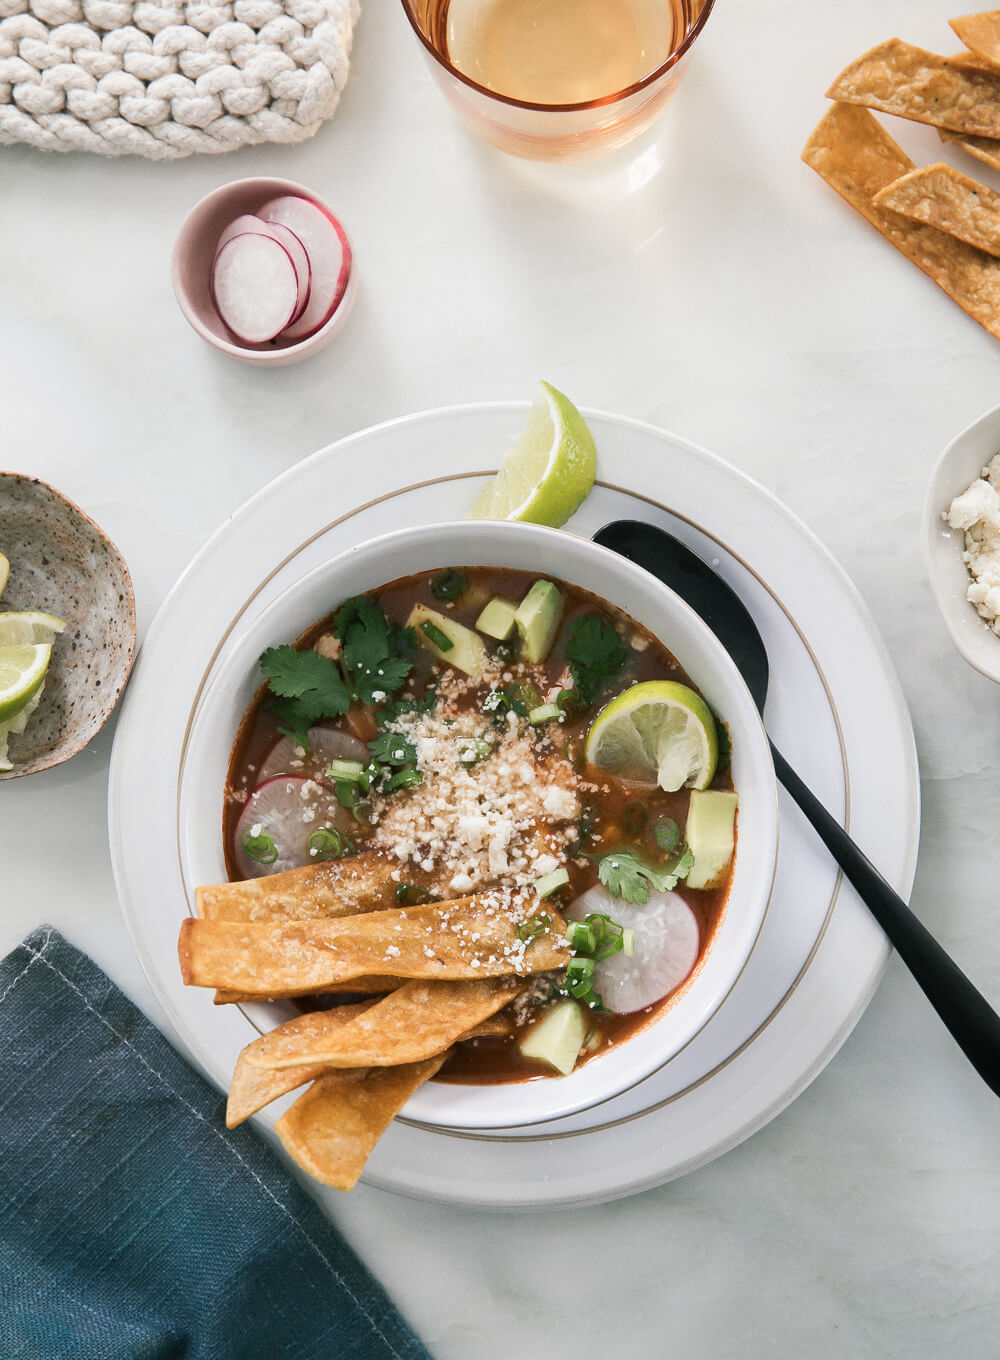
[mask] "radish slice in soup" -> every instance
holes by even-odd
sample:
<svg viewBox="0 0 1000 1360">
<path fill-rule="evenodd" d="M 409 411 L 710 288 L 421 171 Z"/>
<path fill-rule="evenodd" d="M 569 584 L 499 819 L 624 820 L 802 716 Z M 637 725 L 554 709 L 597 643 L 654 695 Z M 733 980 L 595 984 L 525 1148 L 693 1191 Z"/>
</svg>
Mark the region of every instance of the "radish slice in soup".
<svg viewBox="0 0 1000 1360">
<path fill-rule="evenodd" d="M 576 900 L 566 914 L 568 920 L 583 920 L 591 913 L 607 915 L 625 929 L 634 931 L 634 954 L 630 957 L 622 951 L 596 963 L 594 975 L 594 991 L 600 995 L 606 1008 L 617 1014 L 629 1014 L 649 1006 L 665 997 L 684 982 L 697 962 L 700 946 L 700 932 L 697 916 L 677 893 L 651 893 L 645 905 L 633 905 L 614 897 L 601 886 L 595 886 Z"/>
<path fill-rule="evenodd" d="M 370 754 L 365 744 L 350 734 L 338 729 L 315 727 L 309 730 L 310 752 L 306 750 L 291 736 L 282 736 L 272 748 L 261 765 L 257 779 L 258 785 L 278 775 L 287 774 L 310 777 L 323 783 L 330 761 L 335 759 L 354 760 L 367 764 L 370 759 Z"/>
<path fill-rule="evenodd" d="M 262 343 L 277 336 L 295 316 L 299 301 L 299 281 L 290 253 L 272 236 L 254 231 L 232 237 L 218 252 L 212 270 L 212 296 L 220 317 L 238 339 L 246 343 Z"/>
<path fill-rule="evenodd" d="M 238 821 L 234 837 L 234 855 L 240 874 L 246 878 L 260 877 L 316 862 L 316 857 L 310 854 L 309 838 L 323 827 L 335 828 L 350 835 L 356 826 L 349 813 L 340 807 L 331 791 L 309 778 L 284 775 L 259 784 L 250 796 Z"/>
<path fill-rule="evenodd" d="M 351 264 L 351 248 L 340 224 L 311 200 L 295 196 L 284 196 L 273 200 L 258 209 L 258 215 L 266 222 L 273 222 L 290 228 L 299 238 L 307 251 L 312 269 L 310 296 L 302 316 L 286 328 L 284 339 L 304 339 L 318 330 L 331 318 L 346 290 Z"/>
</svg>

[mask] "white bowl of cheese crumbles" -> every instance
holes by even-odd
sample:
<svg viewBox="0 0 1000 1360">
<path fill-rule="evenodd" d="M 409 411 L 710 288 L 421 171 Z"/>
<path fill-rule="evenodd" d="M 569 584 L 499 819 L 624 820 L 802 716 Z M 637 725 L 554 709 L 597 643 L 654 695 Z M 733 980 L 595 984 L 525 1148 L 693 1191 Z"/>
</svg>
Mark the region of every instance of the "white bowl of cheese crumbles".
<svg viewBox="0 0 1000 1360">
<path fill-rule="evenodd" d="M 932 473 L 924 507 L 923 530 L 923 553 L 931 587 L 949 635 L 962 657 L 981 674 L 1000 683 L 1000 406 L 974 421 L 945 448 Z"/>
<path fill-rule="evenodd" d="M 632 945 L 643 911 L 620 896 L 619 864 L 604 867 L 599 885 L 587 865 L 608 854 L 598 832 L 586 845 L 578 841 L 594 770 L 577 759 L 579 789 L 573 788 L 572 751 L 561 735 L 583 732 L 619 689 L 650 676 L 651 652 L 667 649 L 673 677 L 686 677 L 724 725 L 732 753 L 731 771 L 719 776 L 738 798 L 738 833 L 716 918 L 689 972 L 660 1005 L 644 1005 L 619 1040 L 612 1036 L 563 1076 L 536 1068 L 502 1080 L 448 1079 L 448 1069 L 413 1092 L 401 1113 L 432 1126 L 484 1129 L 536 1124 L 599 1104 L 644 1079 L 691 1041 L 731 993 L 759 934 L 769 900 L 777 852 L 777 798 L 767 741 L 756 709 L 732 661 L 700 618 L 660 582 L 616 554 L 571 534 L 530 524 L 483 521 L 420 525 L 359 545 L 311 570 L 260 612 L 208 682 L 190 732 L 180 797 L 180 849 L 192 903 L 198 887 L 239 879 L 260 860 L 263 873 L 285 871 L 280 802 L 292 789 L 308 803 L 306 825 L 292 830 L 314 848 L 347 841 L 345 891 L 351 890 L 352 856 L 376 846 L 389 870 L 385 948 L 364 973 L 391 974 L 401 954 L 392 932 L 397 902 L 414 918 L 442 912 L 445 929 L 472 941 L 512 904 L 521 913 L 511 943 L 481 948 L 476 975 L 508 973 L 529 982 L 534 952 L 561 948 L 563 927 L 589 911 L 607 876 L 619 893 L 607 913 Z M 316 623 L 367 591 L 376 597 L 394 628 L 406 621 L 435 655 L 436 707 L 426 716 L 410 712 L 374 734 L 384 793 L 375 798 L 349 744 L 373 733 L 346 730 L 326 787 L 309 793 L 309 777 L 322 783 L 322 772 L 302 766 L 275 779 L 259 764 L 272 758 L 262 745 L 248 757 L 251 776 L 232 790 L 237 737 L 261 701 L 261 655 L 288 660 L 287 644 L 307 637 L 307 647 L 341 661 L 339 641 Z M 559 684 L 529 700 L 530 715 L 496 712 L 490 693 L 507 693 L 519 678 L 483 618 L 499 598 L 450 601 L 435 586 L 455 568 L 509 582 L 516 597 L 532 579 L 561 583 L 566 594 L 563 639 L 584 596 L 607 610 L 630 660 L 584 718 L 555 717 Z M 487 682 L 470 698 L 469 682 L 440 636 L 461 615 L 484 631 Z M 242 999 L 247 1018 L 263 1035 L 299 1015 L 294 1000 Z M 450 901 L 480 896 L 487 917 L 470 935 L 448 915 Z M 235 992 L 256 985 L 252 969 L 232 978 L 185 972 L 185 981 Z M 665 793 L 636 783 L 623 819 L 634 822 Z M 664 930 L 700 890 L 681 881 L 674 901 L 662 890 Z M 304 927 L 289 925 L 291 952 L 323 961 Z M 483 772 L 482 808 L 469 807 L 464 765 Z M 370 827 L 355 827 L 339 799 L 363 796 Z M 404 593 L 423 573 L 429 608 Z M 194 930 L 209 915 L 200 896 Z M 375 709 L 386 699 L 379 682 L 373 691 Z M 224 790 L 238 805 L 223 814 Z M 551 740 L 537 745 L 546 722 Z"/>
</svg>

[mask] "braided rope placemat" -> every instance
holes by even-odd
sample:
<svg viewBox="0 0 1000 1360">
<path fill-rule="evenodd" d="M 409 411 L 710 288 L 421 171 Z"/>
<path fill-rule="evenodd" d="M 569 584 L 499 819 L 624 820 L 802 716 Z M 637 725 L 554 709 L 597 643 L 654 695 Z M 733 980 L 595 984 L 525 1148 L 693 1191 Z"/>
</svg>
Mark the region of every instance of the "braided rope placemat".
<svg viewBox="0 0 1000 1360">
<path fill-rule="evenodd" d="M 174 159 L 198 152 L 218 153 L 267 142 L 294 143 L 308 139 L 334 111 L 348 75 L 348 57 L 360 0 L 131 0 L 0 0 L 0 144 L 26 143 L 46 150 L 95 152 L 110 156 L 136 154 L 155 159 Z"/>
</svg>

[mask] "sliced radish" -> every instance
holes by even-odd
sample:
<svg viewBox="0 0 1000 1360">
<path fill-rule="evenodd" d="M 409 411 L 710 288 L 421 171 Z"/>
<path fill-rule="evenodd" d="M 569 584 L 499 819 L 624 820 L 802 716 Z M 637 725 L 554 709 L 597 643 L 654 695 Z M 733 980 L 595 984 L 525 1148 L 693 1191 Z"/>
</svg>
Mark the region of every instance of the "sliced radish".
<svg viewBox="0 0 1000 1360">
<path fill-rule="evenodd" d="M 240 235 L 255 234 L 270 237 L 287 250 L 296 273 L 298 288 L 298 299 L 294 321 L 302 314 L 308 301 L 311 282 L 311 267 L 308 254 L 302 243 L 292 230 L 276 222 L 266 222 L 256 215 L 244 214 L 232 221 L 222 233 L 216 246 L 216 255 L 231 240 Z"/>
<path fill-rule="evenodd" d="M 286 736 L 279 739 L 263 761 L 258 776 L 258 784 L 282 774 L 288 774 L 312 778 L 323 783 L 331 759 L 358 760 L 367 765 L 370 755 L 365 744 L 349 733 L 337 728 L 312 727 L 308 732 L 310 747 L 309 753 L 292 737 Z"/>
<path fill-rule="evenodd" d="M 685 981 L 697 961 L 700 948 L 700 931 L 697 916 L 677 893 L 651 893 L 646 904 L 632 905 L 612 896 L 603 886 L 595 886 L 576 900 L 566 913 L 568 920 L 582 920 L 592 913 L 604 914 L 634 934 L 634 953 L 631 958 L 622 951 L 595 964 L 594 990 L 601 995 L 604 1006 L 617 1014 L 629 1014 L 649 1006 L 667 996 Z"/>
<path fill-rule="evenodd" d="M 279 242 L 285 246 L 291 256 L 299 281 L 299 305 L 293 323 L 299 319 L 305 310 L 311 294 L 312 272 L 310 257 L 303 243 L 292 229 L 277 221 L 262 222 L 262 225 L 276 235 Z"/>
<path fill-rule="evenodd" d="M 257 785 L 246 804 L 236 826 L 233 849 L 239 873 L 246 878 L 255 878 L 314 863 L 316 858 L 310 855 L 309 837 L 324 827 L 335 828 L 350 835 L 356 830 L 356 825 L 348 812 L 339 806 L 333 793 L 312 779 L 283 775 Z"/>
<path fill-rule="evenodd" d="M 307 251 L 312 269 L 312 277 L 309 301 L 299 319 L 285 328 L 284 337 L 291 340 L 303 339 L 319 330 L 332 317 L 346 290 L 351 268 L 351 249 L 345 233 L 337 221 L 311 200 L 296 196 L 282 196 L 267 203 L 256 211 L 263 220 L 287 226 L 298 236 Z"/>
<path fill-rule="evenodd" d="M 249 344 L 262 343 L 273 338 L 285 329 L 296 312 L 299 299 L 298 277 L 290 254 L 277 240 L 268 235 L 252 232 L 233 236 L 218 252 L 212 268 L 212 296 L 220 317 L 238 339 Z"/>
</svg>

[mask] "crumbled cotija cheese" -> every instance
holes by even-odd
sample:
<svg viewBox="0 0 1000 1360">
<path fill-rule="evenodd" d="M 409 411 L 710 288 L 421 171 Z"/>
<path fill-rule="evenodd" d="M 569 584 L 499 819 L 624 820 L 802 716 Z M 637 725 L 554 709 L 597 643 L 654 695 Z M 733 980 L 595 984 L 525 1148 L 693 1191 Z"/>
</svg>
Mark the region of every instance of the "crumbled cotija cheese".
<svg viewBox="0 0 1000 1360">
<path fill-rule="evenodd" d="M 563 850 L 572 832 L 565 825 L 581 815 L 576 774 L 569 762 L 555 750 L 545 730 L 531 728 L 513 714 L 499 727 L 480 709 L 492 682 L 475 681 L 448 669 L 438 680 L 438 700 L 432 712 L 401 714 L 390 727 L 412 743 L 423 782 L 408 792 L 372 799 L 371 818 L 373 825 L 372 846 L 429 871 L 439 869 L 450 876 L 450 890 L 465 895 L 499 879 L 505 889 L 531 889 L 538 875 L 537 858 Z M 487 757 L 473 764 L 461 758 L 474 738 L 485 738 L 493 748 Z M 527 669 L 521 679 L 533 678 Z"/>
<path fill-rule="evenodd" d="M 1000 453 L 996 453 L 984 470 L 982 475 L 951 503 L 944 517 L 951 528 L 964 531 L 966 545 L 962 556 L 972 577 L 966 596 L 994 631 L 1000 634 Z"/>
</svg>

